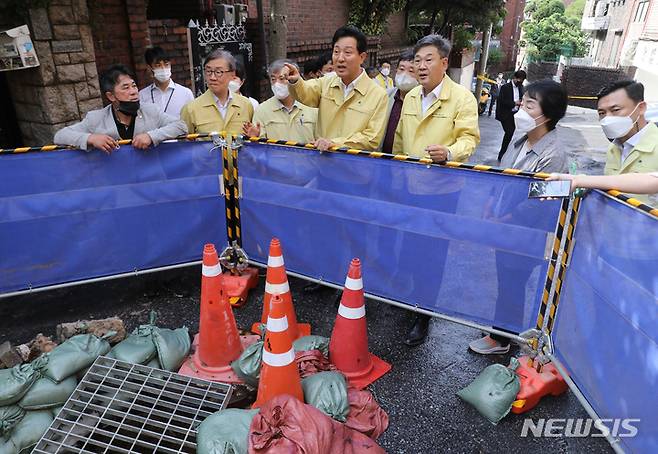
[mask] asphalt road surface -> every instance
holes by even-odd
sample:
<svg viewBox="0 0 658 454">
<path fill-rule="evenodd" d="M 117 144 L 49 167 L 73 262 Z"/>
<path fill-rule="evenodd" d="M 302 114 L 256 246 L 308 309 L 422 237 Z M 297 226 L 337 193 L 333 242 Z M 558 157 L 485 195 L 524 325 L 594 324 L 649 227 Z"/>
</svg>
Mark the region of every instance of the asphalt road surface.
<svg viewBox="0 0 658 454">
<path fill-rule="evenodd" d="M 534 452 L 557 453 L 613 452 L 603 438 L 524 438 L 520 436 L 524 418 L 588 418 L 586 414 L 571 391 L 559 397 L 548 397 L 526 415 L 508 415 L 495 427 L 454 394 L 466 386 L 487 366 L 494 363 L 508 364 L 510 356 L 518 351 L 514 348 L 509 354 L 486 357 L 467 351 L 468 342 L 481 334 L 476 330 L 438 319 L 433 320 L 429 340 L 423 345 L 411 349 L 400 342 L 413 321 L 410 312 L 379 302 L 367 301 L 367 316 L 370 350 L 393 365 L 392 371 L 369 387 L 380 404 L 390 417 L 390 427 L 377 441 L 390 453 L 529 453 Z M 148 276 L 134 277 L 0 300 L 0 342 L 7 340 L 17 343 L 28 341 L 39 332 L 52 336 L 57 323 L 117 315 L 123 319 L 130 330 L 147 321 L 151 309 L 158 312 L 158 325 L 173 328 L 185 325 L 193 331 L 198 330 L 200 282 L 200 266 Z M 298 320 L 311 323 L 314 334 L 330 336 L 336 313 L 335 290 L 324 287 L 313 293 L 303 292 L 305 281 L 290 279 Z M 235 310 L 237 323 L 242 328 L 247 328 L 260 318 L 264 283 L 262 278 L 258 289 L 252 292 L 246 306 Z"/>
</svg>

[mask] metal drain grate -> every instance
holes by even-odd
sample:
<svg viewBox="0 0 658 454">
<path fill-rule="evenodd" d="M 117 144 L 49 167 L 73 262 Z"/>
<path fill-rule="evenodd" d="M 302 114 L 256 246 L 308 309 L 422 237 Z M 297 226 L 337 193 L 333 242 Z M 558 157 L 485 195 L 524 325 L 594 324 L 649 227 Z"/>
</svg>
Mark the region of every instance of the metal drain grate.
<svg viewBox="0 0 658 454">
<path fill-rule="evenodd" d="M 91 367 L 32 452 L 41 453 L 196 453 L 196 428 L 207 416 L 226 407 L 231 396 L 232 389 L 230 385 L 205 381 L 144 366 L 131 364 L 100 356 Z"/>
</svg>

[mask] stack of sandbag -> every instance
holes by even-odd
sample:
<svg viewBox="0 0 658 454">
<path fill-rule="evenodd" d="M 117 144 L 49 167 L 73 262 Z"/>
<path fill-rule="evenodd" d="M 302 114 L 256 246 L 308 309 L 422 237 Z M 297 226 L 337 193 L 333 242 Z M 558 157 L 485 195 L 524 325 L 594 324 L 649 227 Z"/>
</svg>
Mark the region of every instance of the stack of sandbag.
<svg viewBox="0 0 658 454">
<path fill-rule="evenodd" d="M 175 330 L 157 327 L 153 323 L 139 326 L 124 340 L 115 345 L 107 356 L 119 360 L 134 364 L 138 364 L 174 372 L 178 371 L 184 360 L 189 353 L 191 345 L 190 336 L 186 326 Z"/>
<path fill-rule="evenodd" d="M 208 417 L 199 427 L 197 438 L 197 452 L 201 454 L 238 454 L 276 452 L 383 452 L 375 441 L 388 427 L 388 416 L 377 403 L 369 391 L 349 388 L 347 380 L 327 359 L 329 339 L 319 336 L 304 336 L 293 343 L 298 368 L 302 381 L 305 404 L 289 396 L 280 396 L 269 401 L 258 410 L 243 410 L 237 409 L 223 410 Z M 247 349 L 232 365 L 234 371 L 248 383 L 257 386 L 261 367 L 263 344 L 262 340 Z"/>
<path fill-rule="evenodd" d="M 325 337 L 311 335 L 302 337 L 293 342 L 293 346 L 295 353 L 295 359 L 302 379 L 322 371 L 336 370 L 335 366 L 329 362 L 328 357 L 329 339 Z M 239 358 L 232 363 L 231 366 L 236 375 L 245 382 L 253 386 L 257 386 L 259 381 L 263 347 L 265 332 L 265 325 L 261 326 L 261 339 L 245 349 Z"/>
<path fill-rule="evenodd" d="M 31 449 L 49 427 L 54 417 L 76 388 L 78 380 L 77 376 L 91 365 L 97 357 L 107 353 L 110 349 L 109 342 L 93 335 L 79 335 L 71 338 L 30 363 L 16 366 L 13 368 L 0 371 L 0 454 L 18 453 Z"/>
</svg>

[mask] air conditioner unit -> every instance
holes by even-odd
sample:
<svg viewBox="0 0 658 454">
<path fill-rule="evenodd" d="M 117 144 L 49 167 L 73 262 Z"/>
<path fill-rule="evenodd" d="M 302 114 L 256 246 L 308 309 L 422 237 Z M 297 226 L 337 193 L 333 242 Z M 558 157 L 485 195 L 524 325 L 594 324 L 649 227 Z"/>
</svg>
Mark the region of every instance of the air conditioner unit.
<svg viewBox="0 0 658 454">
<path fill-rule="evenodd" d="M 217 17 L 217 21 L 219 26 L 225 25 L 230 26 L 235 25 L 235 10 L 233 5 L 219 4 L 216 5 Z"/>
<path fill-rule="evenodd" d="M 235 20 L 237 25 L 245 25 L 248 18 L 248 9 L 246 4 L 236 4 L 234 5 L 235 9 Z"/>
</svg>

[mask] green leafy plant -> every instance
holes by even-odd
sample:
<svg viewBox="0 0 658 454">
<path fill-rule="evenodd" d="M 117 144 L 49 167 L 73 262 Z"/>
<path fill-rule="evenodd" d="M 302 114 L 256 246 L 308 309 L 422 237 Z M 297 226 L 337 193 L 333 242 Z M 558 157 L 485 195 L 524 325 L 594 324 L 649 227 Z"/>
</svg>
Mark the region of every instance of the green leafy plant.
<svg viewBox="0 0 658 454">
<path fill-rule="evenodd" d="M 494 27 L 494 34 L 500 32 L 502 21 L 506 13 L 504 0 L 475 0 L 447 1 L 425 0 L 408 0 L 406 7 L 409 15 L 409 39 L 414 41 L 425 35 L 433 33 L 440 34 L 453 40 L 453 48 L 458 49 L 471 47 L 471 43 L 476 31 L 485 31 L 492 23 Z"/>
<path fill-rule="evenodd" d="M 349 22 L 358 27 L 367 35 L 381 35 L 384 31 L 387 20 L 393 14 L 401 10 L 404 5 L 404 0 L 353 0 L 350 5 Z"/>
<path fill-rule="evenodd" d="M 563 3 L 558 0 L 533 0 L 526 6 L 526 12 L 530 18 L 522 24 L 525 34 L 524 38 L 526 42 L 527 53 L 531 61 L 555 61 L 563 54 L 570 54 L 577 57 L 585 56 L 589 49 L 587 35 L 580 30 L 580 18 L 566 15 Z"/>
</svg>

